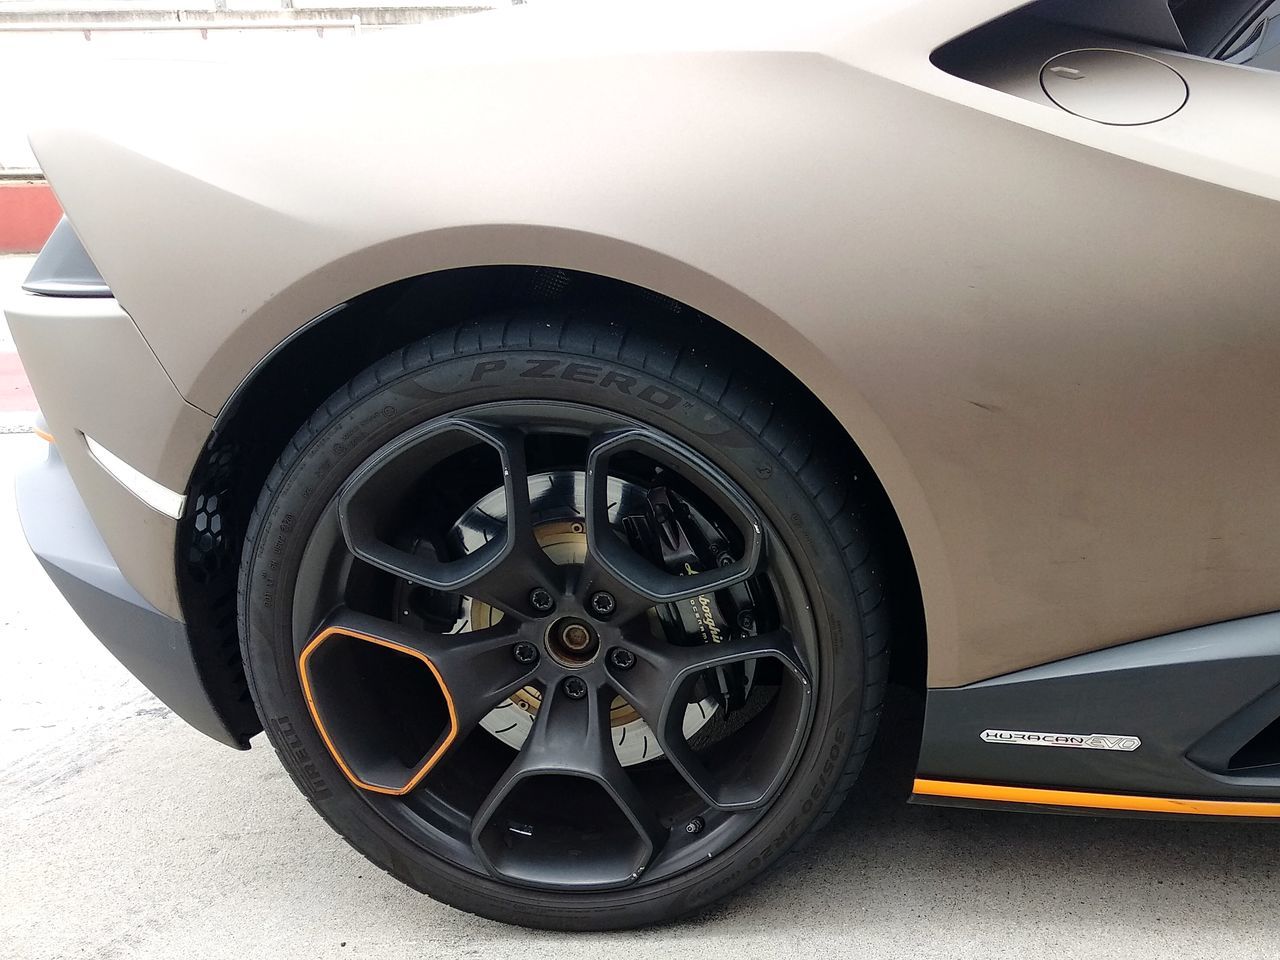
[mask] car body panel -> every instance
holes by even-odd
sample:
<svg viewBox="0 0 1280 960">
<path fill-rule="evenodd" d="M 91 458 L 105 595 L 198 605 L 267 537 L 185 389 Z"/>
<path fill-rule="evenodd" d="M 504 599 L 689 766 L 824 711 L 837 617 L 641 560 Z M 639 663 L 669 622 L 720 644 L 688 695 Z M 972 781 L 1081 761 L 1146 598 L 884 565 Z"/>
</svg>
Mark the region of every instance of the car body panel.
<svg viewBox="0 0 1280 960">
<path fill-rule="evenodd" d="M 333 305 L 394 280 L 459 266 L 514 263 L 565 267 L 626 280 L 685 302 L 740 332 L 792 370 L 839 419 L 887 488 L 911 547 L 925 602 L 931 687 L 953 687 L 1119 643 L 1280 608 L 1278 445 L 1268 443 L 1280 402 L 1279 273 L 1271 240 L 1280 228 L 1276 125 L 1211 108 L 1246 87 L 1255 98 L 1275 95 L 1278 76 L 1205 62 L 1187 108 L 1163 123 L 1114 129 L 943 71 L 929 59 L 937 47 L 1017 6 L 1009 0 L 881 0 L 864 4 L 658 8 L 629 13 L 520 11 L 406 32 L 344 58 L 267 64 L 170 63 L 166 87 L 135 97 L 155 68 L 129 64 L 32 135 L 34 148 L 91 256 L 186 401 L 212 416 L 271 348 Z M 171 480 L 191 469 L 199 443 L 186 442 L 155 468 Z"/>
<path fill-rule="evenodd" d="M 172 489 L 185 490 L 190 470 L 208 438 L 214 420 L 181 397 L 129 317 L 114 299 L 49 297 L 24 293 L 5 303 L 6 317 L 51 434 L 56 438 L 60 456 L 100 534 L 128 583 L 152 606 L 170 619 L 182 622 L 174 562 L 177 522 L 149 507 L 105 470 L 88 448 L 84 436 L 92 437 L 143 474 Z"/>
<path fill-rule="evenodd" d="M 208 652 L 199 650 L 186 624 L 152 605 L 131 584 L 111 554 L 85 501 L 96 496 L 95 482 L 81 472 L 74 482 L 61 453 L 64 445 L 50 444 L 47 458 L 18 477 L 15 491 L 18 509 L 30 547 L 59 591 L 95 636 L 135 676 L 168 707 L 202 733 L 228 746 L 247 748 L 249 734 L 224 713 L 226 702 L 209 684 Z M 154 582 L 134 563 L 130 568 L 130 579 L 150 585 Z M 139 517 L 126 509 L 124 518 L 139 523 Z M 140 538 L 142 547 L 149 544 L 145 529 Z M 141 552 L 136 549 L 124 552 L 127 557 Z M 100 504 L 98 517 L 105 516 Z"/>
</svg>

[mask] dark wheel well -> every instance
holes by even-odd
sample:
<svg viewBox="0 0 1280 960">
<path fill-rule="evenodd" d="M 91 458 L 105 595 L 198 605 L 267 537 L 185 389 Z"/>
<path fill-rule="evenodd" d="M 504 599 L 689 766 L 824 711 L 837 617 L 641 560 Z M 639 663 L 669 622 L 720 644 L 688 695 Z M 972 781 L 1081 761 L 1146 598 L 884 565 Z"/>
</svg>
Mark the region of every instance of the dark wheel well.
<svg viewBox="0 0 1280 960">
<path fill-rule="evenodd" d="M 176 558 L 179 593 L 205 684 L 232 730 L 246 740 L 261 729 L 245 680 L 236 623 L 237 576 L 245 528 L 269 471 L 302 423 L 336 389 L 369 364 L 439 328 L 505 308 L 539 305 L 569 308 L 608 305 L 644 314 L 655 324 L 696 324 L 714 328 L 730 349 L 759 357 L 776 369 L 780 388 L 809 398 L 815 417 L 829 421 L 824 432 L 843 441 L 850 469 L 875 478 L 859 450 L 830 413 L 791 374 L 740 335 L 686 305 L 643 288 L 594 275 L 544 267 L 502 266 L 457 269 L 400 281 L 360 295 L 321 316 L 286 341 L 253 370 L 223 410 L 187 485 L 189 509 L 180 523 Z M 926 650 L 923 610 L 916 571 L 902 529 L 883 489 L 875 482 L 873 512 L 882 525 L 875 533 L 883 548 L 895 635 L 891 680 L 918 690 L 924 689 Z"/>
</svg>

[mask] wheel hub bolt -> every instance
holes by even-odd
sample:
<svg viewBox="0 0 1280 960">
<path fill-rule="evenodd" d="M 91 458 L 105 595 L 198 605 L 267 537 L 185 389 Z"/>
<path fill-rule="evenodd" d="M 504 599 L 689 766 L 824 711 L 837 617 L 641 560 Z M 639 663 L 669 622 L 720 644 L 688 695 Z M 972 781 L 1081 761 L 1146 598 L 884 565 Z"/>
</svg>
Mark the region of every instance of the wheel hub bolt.
<svg viewBox="0 0 1280 960">
<path fill-rule="evenodd" d="M 567 697 L 573 700 L 579 700 L 586 696 L 587 690 L 587 685 L 580 677 L 572 676 L 564 680 L 562 686 L 563 691 Z"/>
<path fill-rule="evenodd" d="M 535 612 L 543 614 L 548 613 L 554 609 L 555 605 L 554 599 L 549 591 L 544 588 L 539 587 L 532 590 L 529 595 L 529 603 L 531 607 Z"/>
<path fill-rule="evenodd" d="M 531 664 L 537 661 L 538 657 L 538 649 L 531 643 L 522 641 L 515 644 L 512 649 L 513 658 L 519 663 L 524 664 Z"/>
<path fill-rule="evenodd" d="M 634 666 L 636 658 L 633 652 L 624 648 L 614 648 L 610 654 L 610 661 L 617 669 L 627 670 Z"/>
<path fill-rule="evenodd" d="M 694 835 L 701 833 L 705 827 L 705 821 L 700 817 L 693 817 L 685 826 L 685 831 L 687 834 Z"/>
<path fill-rule="evenodd" d="M 613 595 L 607 592 L 600 591 L 593 594 L 590 598 L 589 603 L 591 611 L 598 616 L 603 617 L 607 617 L 613 614 L 617 608 L 617 602 Z"/>
</svg>

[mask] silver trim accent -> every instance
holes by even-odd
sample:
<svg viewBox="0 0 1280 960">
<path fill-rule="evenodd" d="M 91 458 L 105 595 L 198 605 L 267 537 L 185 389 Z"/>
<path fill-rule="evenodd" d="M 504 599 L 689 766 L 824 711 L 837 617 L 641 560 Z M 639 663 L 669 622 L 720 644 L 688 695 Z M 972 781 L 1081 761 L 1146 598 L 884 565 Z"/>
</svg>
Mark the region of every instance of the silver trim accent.
<svg viewBox="0 0 1280 960">
<path fill-rule="evenodd" d="M 21 289 L 25 292 L 40 296 L 75 298 L 107 298 L 113 296 L 110 288 L 104 283 L 67 280 L 39 280 L 23 282 Z"/>
<path fill-rule="evenodd" d="M 1105 734 L 1073 734 L 986 729 L 979 735 L 984 742 L 1030 746 L 1131 752 L 1141 747 L 1141 741 L 1137 736 Z"/>
<path fill-rule="evenodd" d="M 98 464 L 118 482 L 137 498 L 152 509 L 176 520 L 181 518 L 185 507 L 185 496 L 169 489 L 148 477 L 112 453 L 88 435 L 82 434 L 90 454 Z"/>
</svg>

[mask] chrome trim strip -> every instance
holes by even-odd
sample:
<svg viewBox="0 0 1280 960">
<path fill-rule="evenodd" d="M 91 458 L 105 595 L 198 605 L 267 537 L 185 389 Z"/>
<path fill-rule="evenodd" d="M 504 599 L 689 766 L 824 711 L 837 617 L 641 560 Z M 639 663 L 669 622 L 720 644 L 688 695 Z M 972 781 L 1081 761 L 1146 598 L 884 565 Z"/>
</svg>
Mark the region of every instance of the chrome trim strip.
<svg viewBox="0 0 1280 960">
<path fill-rule="evenodd" d="M 106 283 L 95 283 L 51 280 L 25 281 L 21 286 L 22 290 L 32 294 L 52 297 L 97 298 L 111 297 L 112 293 Z"/>
<path fill-rule="evenodd" d="M 153 509 L 176 520 L 181 518 L 185 507 L 185 495 L 175 492 L 146 476 L 111 452 L 89 436 L 82 434 L 91 456 L 118 482 L 142 502 Z"/>
</svg>

